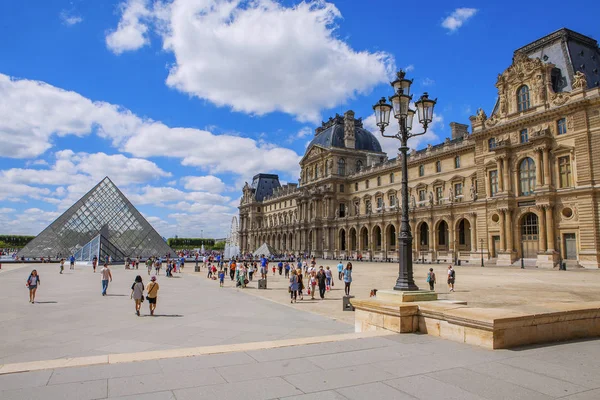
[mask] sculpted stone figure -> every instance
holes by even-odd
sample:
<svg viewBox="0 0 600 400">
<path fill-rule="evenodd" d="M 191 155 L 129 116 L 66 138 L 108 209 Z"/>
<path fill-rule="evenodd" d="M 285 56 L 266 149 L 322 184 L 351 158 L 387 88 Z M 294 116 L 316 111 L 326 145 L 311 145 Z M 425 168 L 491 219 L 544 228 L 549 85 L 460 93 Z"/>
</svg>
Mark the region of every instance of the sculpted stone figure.
<svg viewBox="0 0 600 400">
<path fill-rule="evenodd" d="M 484 122 L 487 118 L 487 116 L 485 112 L 482 108 L 479 108 L 477 111 L 476 120 L 479 122 Z"/>
<path fill-rule="evenodd" d="M 356 216 L 359 216 L 360 214 L 360 210 L 359 203 L 354 203 L 354 212 Z"/>
<path fill-rule="evenodd" d="M 574 75 L 574 80 L 572 84 L 572 88 L 575 90 L 582 89 L 586 89 L 587 87 L 587 80 L 585 75 L 580 71 L 576 71 Z"/>
<path fill-rule="evenodd" d="M 411 195 L 411 206 L 412 208 L 416 208 L 416 200 L 414 195 Z"/>
<path fill-rule="evenodd" d="M 451 188 L 449 188 L 448 200 L 451 204 L 454 200 L 454 196 L 453 189 Z"/>
<path fill-rule="evenodd" d="M 433 203 L 434 197 L 432 192 L 430 191 L 428 196 L 429 204 L 429 205 L 433 205 Z"/>
<path fill-rule="evenodd" d="M 476 200 L 477 196 L 477 195 L 475 191 L 474 185 L 471 185 L 470 190 L 470 196 L 471 200 Z"/>
</svg>

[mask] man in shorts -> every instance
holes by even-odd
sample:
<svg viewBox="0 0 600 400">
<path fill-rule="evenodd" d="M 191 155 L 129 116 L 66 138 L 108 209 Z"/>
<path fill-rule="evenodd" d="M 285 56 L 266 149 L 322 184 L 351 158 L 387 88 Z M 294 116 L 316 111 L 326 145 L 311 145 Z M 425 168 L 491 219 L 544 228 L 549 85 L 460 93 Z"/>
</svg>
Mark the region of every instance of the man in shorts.
<svg viewBox="0 0 600 400">
<path fill-rule="evenodd" d="M 268 262 L 267 258 L 263 255 L 261 257 L 261 277 L 262 279 L 266 279 L 267 278 L 268 268 Z"/>
</svg>

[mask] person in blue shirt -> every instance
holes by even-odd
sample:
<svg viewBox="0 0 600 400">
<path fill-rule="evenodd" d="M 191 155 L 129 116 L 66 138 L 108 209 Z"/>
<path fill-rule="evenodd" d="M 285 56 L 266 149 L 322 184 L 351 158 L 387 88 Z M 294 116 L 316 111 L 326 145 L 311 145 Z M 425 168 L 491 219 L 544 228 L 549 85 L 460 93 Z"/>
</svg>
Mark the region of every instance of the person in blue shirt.
<svg viewBox="0 0 600 400">
<path fill-rule="evenodd" d="M 278 263 L 278 267 L 279 275 L 282 275 L 283 269 L 283 264 L 281 261 Z"/>
<path fill-rule="evenodd" d="M 263 255 L 261 258 L 260 263 L 261 261 L 261 277 L 262 279 L 266 279 L 267 278 L 268 268 L 268 262 L 267 258 Z"/>
<path fill-rule="evenodd" d="M 345 293 L 348 297 L 350 294 L 350 287 L 352 280 L 352 265 L 349 261 L 346 267 L 343 272 L 343 278 L 345 285 Z"/>
<path fill-rule="evenodd" d="M 179 272 L 181 273 L 182 269 L 183 270 L 185 262 L 185 257 L 182 256 L 180 260 L 180 267 Z"/>
<path fill-rule="evenodd" d="M 74 255 L 71 255 L 70 260 L 70 269 L 74 271 L 75 259 Z"/>
<path fill-rule="evenodd" d="M 338 275 L 338 279 L 341 280 L 342 280 L 343 276 L 343 269 L 344 267 L 341 260 L 340 259 L 338 266 L 337 264 Z"/>
</svg>

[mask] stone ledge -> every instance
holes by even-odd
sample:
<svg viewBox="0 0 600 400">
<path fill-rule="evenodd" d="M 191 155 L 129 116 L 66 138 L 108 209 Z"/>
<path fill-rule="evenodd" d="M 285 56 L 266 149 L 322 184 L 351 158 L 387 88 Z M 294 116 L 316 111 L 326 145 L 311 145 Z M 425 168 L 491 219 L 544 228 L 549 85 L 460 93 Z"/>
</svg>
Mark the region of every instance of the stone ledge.
<svg viewBox="0 0 600 400">
<path fill-rule="evenodd" d="M 546 303 L 509 308 L 473 308 L 466 305 L 437 301 L 404 303 L 379 299 L 359 300 L 355 299 L 351 302 L 355 308 L 355 328 L 357 332 L 387 330 L 400 333 L 421 332 L 447 339 L 492 349 L 509 348 L 525 345 L 600 336 L 600 302 L 576 303 Z"/>
</svg>

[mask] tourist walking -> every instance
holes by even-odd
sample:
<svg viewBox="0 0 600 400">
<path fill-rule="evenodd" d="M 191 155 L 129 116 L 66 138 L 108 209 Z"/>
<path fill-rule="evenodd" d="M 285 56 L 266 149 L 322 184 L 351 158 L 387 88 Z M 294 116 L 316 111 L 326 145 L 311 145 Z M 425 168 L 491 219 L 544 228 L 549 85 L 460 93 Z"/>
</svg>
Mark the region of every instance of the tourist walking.
<svg viewBox="0 0 600 400">
<path fill-rule="evenodd" d="M 146 262 L 147 269 L 148 271 L 148 275 L 152 274 L 151 273 L 152 268 L 153 264 L 154 263 L 152 258 L 148 258 L 148 260 Z"/>
<path fill-rule="evenodd" d="M 61 258 L 60 263 L 60 274 L 63 274 L 64 268 L 65 259 L 63 258 Z"/>
<path fill-rule="evenodd" d="M 337 266 L 338 272 L 338 279 L 341 280 L 343 279 L 343 271 L 344 267 L 342 261 L 340 260 Z"/>
<path fill-rule="evenodd" d="M 326 289 L 327 291 L 331 290 L 331 287 L 334 286 L 334 282 L 332 278 L 332 271 L 331 271 L 329 266 L 327 266 L 325 271 L 326 281 Z"/>
<path fill-rule="evenodd" d="M 224 270 L 220 270 L 219 273 L 218 278 L 219 276 L 219 281 L 220 287 L 223 287 L 224 284 L 224 280 L 225 274 Z"/>
<path fill-rule="evenodd" d="M 130 297 L 134 300 L 135 304 L 135 312 L 137 316 L 140 316 L 140 310 L 142 301 L 143 303 L 144 293 L 144 286 L 141 275 L 137 275 L 131 288 L 132 291 Z"/>
<path fill-rule="evenodd" d="M 158 276 L 162 265 L 162 258 L 158 258 L 156 261 L 155 266 L 155 270 L 156 276 Z"/>
<path fill-rule="evenodd" d="M 96 271 L 97 263 L 98 261 L 97 256 L 94 256 L 92 262 L 93 270 L 94 274 Z"/>
<path fill-rule="evenodd" d="M 317 275 L 316 275 L 318 283 L 319 289 L 319 294 L 321 299 L 324 299 L 326 290 L 326 275 L 322 265 L 321 267 L 320 265 Z"/>
<path fill-rule="evenodd" d="M 106 297 L 106 292 L 108 287 L 109 281 L 112 282 L 112 275 L 107 263 L 106 262 L 100 272 L 101 273 L 102 287 L 102 295 Z"/>
<path fill-rule="evenodd" d="M 146 288 L 147 294 L 146 298 L 147 298 L 149 305 L 150 315 L 153 316 L 156 308 L 157 300 L 157 296 L 159 288 L 159 284 L 156 281 L 156 276 L 152 276 L 151 278 L 151 282 L 148 284 Z"/>
<path fill-rule="evenodd" d="M 303 300 L 303 291 L 305 287 L 304 286 L 303 279 L 303 275 L 301 266 L 297 268 L 297 273 L 296 273 L 298 284 L 298 293 L 300 297 L 300 300 Z"/>
<path fill-rule="evenodd" d="M 26 285 L 28 287 L 29 291 L 29 302 L 33 304 L 34 305 L 37 288 L 40 284 L 40 278 L 37 272 L 38 271 L 34 269 L 30 274 L 27 280 Z"/>
<path fill-rule="evenodd" d="M 436 282 L 436 277 L 434 271 L 433 273 L 433 268 L 430 268 L 428 274 L 427 272 L 427 276 L 426 280 L 429 285 L 430 290 L 432 291 L 434 290 L 434 286 Z"/>
<path fill-rule="evenodd" d="M 291 299 L 290 303 L 294 303 L 297 302 L 298 281 L 297 272 L 294 270 L 291 271 L 291 275 L 289 278 L 290 283 L 289 287 Z"/>
<path fill-rule="evenodd" d="M 74 255 L 71 255 L 70 260 L 70 270 L 74 270 L 75 263 L 75 259 Z"/>
<path fill-rule="evenodd" d="M 284 267 L 285 275 L 286 278 L 289 278 L 290 270 L 290 266 L 289 262 L 286 262 Z"/>
<path fill-rule="evenodd" d="M 309 277 L 309 285 L 310 285 L 309 289 L 311 297 L 311 299 L 313 299 L 314 301 L 315 289 L 317 284 L 317 280 L 315 271 L 314 270 L 310 272 Z"/>
<path fill-rule="evenodd" d="M 350 294 L 350 288 L 352 280 L 352 263 L 348 262 L 346 267 L 343 272 L 343 279 L 345 286 L 345 295 L 349 296 Z"/>
<path fill-rule="evenodd" d="M 251 281 L 253 280 L 253 276 L 255 268 L 255 263 L 250 263 L 249 267 L 248 268 L 248 273 L 249 281 Z"/>
<path fill-rule="evenodd" d="M 449 265 L 448 268 L 448 279 L 447 281 L 449 289 L 450 292 L 454 292 L 455 276 L 455 271 L 452 266 L 453 265 Z"/>
<path fill-rule="evenodd" d="M 230 268 L 229 272 L 231 280 L 232 282 L 235 278 L 235 277 L 237 266 L 234 260 L 230 264 Z"/>
</svg>

